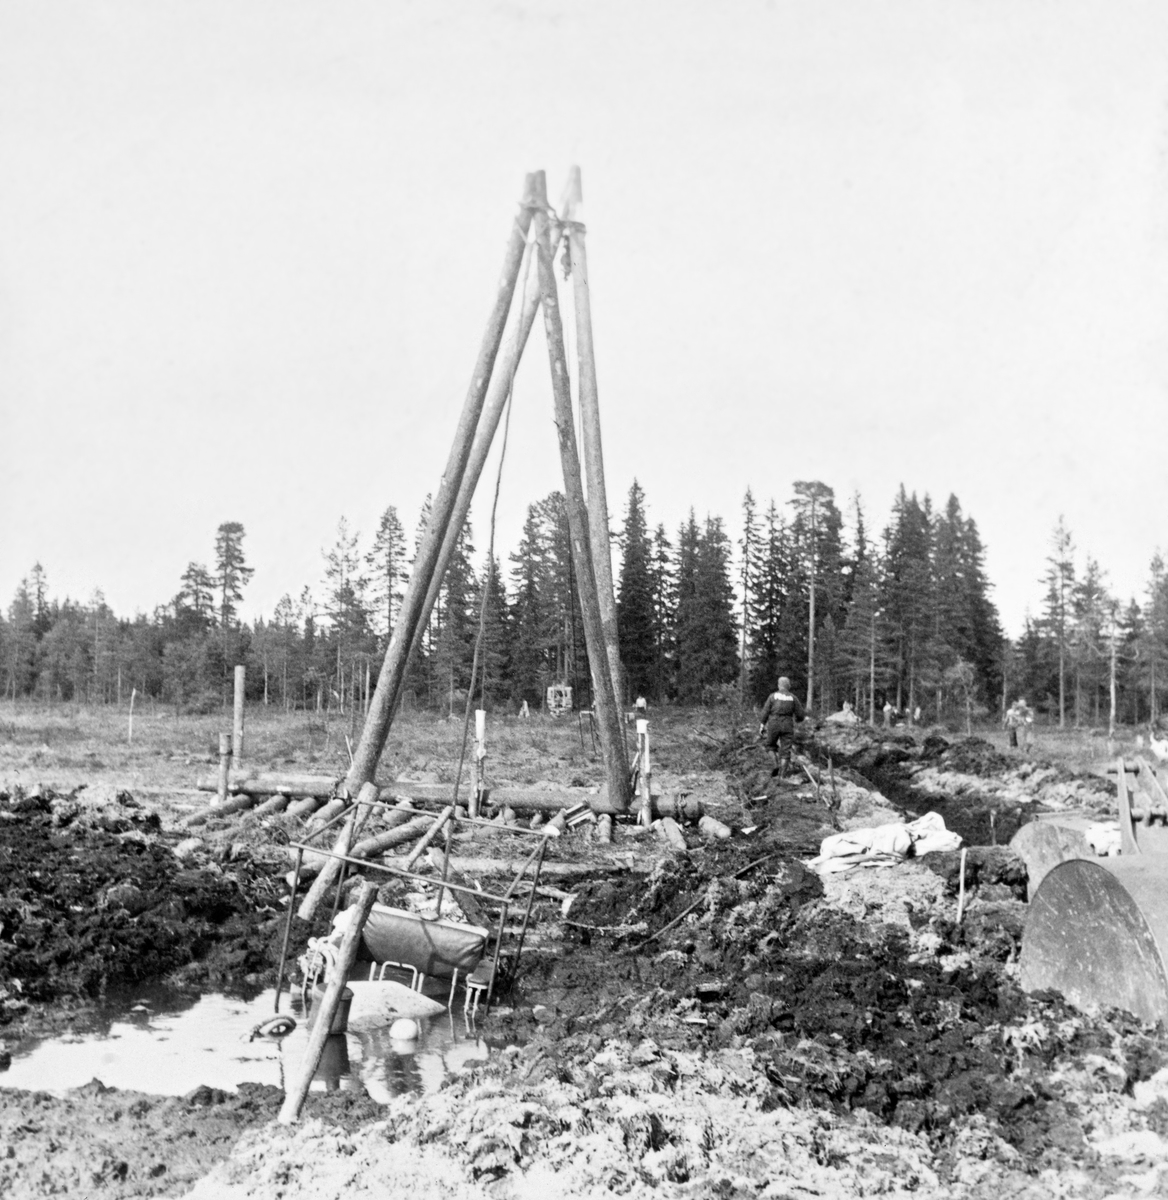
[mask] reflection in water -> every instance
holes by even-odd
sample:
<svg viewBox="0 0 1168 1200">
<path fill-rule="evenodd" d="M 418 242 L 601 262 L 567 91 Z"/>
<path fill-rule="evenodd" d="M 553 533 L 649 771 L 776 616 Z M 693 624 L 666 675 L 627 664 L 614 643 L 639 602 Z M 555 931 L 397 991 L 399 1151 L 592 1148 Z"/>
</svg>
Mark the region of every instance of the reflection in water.
<svg viewBox="0 0 1168 1200">
<path fill-rule="evenodd" d="M 0 1087 L 58 1092 L 83 1085 L 96 1076 L 109 1086 L 164 1095 L 182 1095 L 203 1084 L 231 1091 L 248 1082 L 283 1086 L 298 1071 L 308 1040 L 308 1022 L 299 995 L 283 996 L 280 1010 L 295 1017 L 298 1027 L 285 1038 L 250 1037 L 254 1027 L 273 1015 L 273 991 L 268 991 L 250 1000 L 213 994 L 195 998 L 138 994 L 90 1014 L 84 1025 L 56 1038 L 12 1043 L 13 1061 L 10 1070 L 0 1075 Z M 348 1033 L 329 1036 L 313 1085 L 313 1090 L 366 1090 L 376 1102 L 385 1103 L 395 1094 L 434 1091 L 450 1073 L 488 1057 L 488 1049 L 470 1021 L 443 1011 L 440 1015 L 420 1019 L 417 1041 L 393 1041 L 385 1024 L 350 1026 Z"/>
<path fill-rule="evenodd" d="M 353 1080 L 348 1049 L 348 1037 L 343 1034 L 333 1034 L 326 1039 L 320 1061 L 313 1082 L 322 1081 L 326 1091 L 353 1090 Z"/>
</svg>

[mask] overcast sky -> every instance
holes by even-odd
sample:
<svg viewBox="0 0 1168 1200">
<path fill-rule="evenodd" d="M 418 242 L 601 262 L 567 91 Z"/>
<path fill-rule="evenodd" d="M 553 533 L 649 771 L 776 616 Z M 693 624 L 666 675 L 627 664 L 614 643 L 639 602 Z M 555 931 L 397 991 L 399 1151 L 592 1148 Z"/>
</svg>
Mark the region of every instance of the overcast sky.
<svg viewBox="0 0 1168 1200">
<path fill-rule="evenodd" d="M 255 575 L 244 601 L 248 618 L 319 579 L 341 515 L 367 538 L 390 503 L 412 533 L 424 495 L 437 487 L 477 350 L 525 171 L 544 167 L 555 203 L 572 162 L 582 166 L 610 506 L 618 526 L 633 477 L 645 488 L 651 518 L 674 530 L 690 508 L 723 516 L 737 538 L 742 492 L 784 503 L 796 478 L 831 484 L 842 508 L 857 489 L 877 531 L 900 484 L 941 504 L 952 491 L 978 523 L 1007 631 L 1040 606 L 1043 562 L 1059 514 L 1124 597 L 1142 590 L 1151 554 L 1168 544 L 1168 404 L 1168 4 L 1123 2 L 719 2 L 602 0 L 367 2 L 0 0 L 0 606 L 38 559 L 55 595 L 86 598 L 98 587 L 124 616 L 171 599 L 188 560 L 211 562 L 217 525 L 240 520 Z M 525 506 L 560 485 L 546 352 L 537 331 L 520 371 L 500 508 L 499 548 L 513 549 Z M 475 543 L 486 545 L 486 504 L 478 504 Z"/>
</svg>

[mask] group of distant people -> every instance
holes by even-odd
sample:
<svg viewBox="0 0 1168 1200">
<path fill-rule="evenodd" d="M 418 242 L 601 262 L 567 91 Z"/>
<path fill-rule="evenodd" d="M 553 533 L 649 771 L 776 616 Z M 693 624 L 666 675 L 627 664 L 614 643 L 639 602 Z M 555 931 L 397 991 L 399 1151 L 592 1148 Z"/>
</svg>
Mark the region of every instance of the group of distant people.
<svg viewBox="0 0 1168 1200">
<path fill-rule="evenodd" d="M 783 676 L 778 679 L 777 690 L 768 695 L 760 714 L 759 737 L 775 757 L 776 771 L 781 780 L 792 760 L 796 724 L 803 721 L 807 715 L 804 706 L 792 691 L 789 677 Z M 1008 707 L 1002 722 L 1008 733 L 1010 747 L 1029 754 L 1034 745 L 1034 729 L 1035 713 L 1024 698 L 1019 697 Z M 851 703 L 845 700 L 842 711 L 826 719 L 839 724 L 859 723 Z M 886 703 L 883 710 L 884 723 L 887 728 L 902 715 L 891 703 Z M 921 711 L 918 705 L 913 714 L 914 721 L 919 721 Z"/>
</svg>

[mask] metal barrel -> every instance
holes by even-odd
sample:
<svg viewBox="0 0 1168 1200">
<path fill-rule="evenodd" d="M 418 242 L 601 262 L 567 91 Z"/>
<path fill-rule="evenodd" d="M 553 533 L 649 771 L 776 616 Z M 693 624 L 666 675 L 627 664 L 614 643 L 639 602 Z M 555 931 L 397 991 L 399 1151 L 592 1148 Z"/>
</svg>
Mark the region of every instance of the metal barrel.
<svg viewBox="0 0 1168 1200">
<path fill-rule="evenodd" d="M 1070 1003 L 1087 1012 L 1114 1007 L 1125 1010 L 1148 1023 L 1168 1019 L 1168 886 L 1168 853 L 1144 853 L 1120 858 L 1070 860 L 1056 865 L 1046 874 L 1033 897 L 1024 930 L 1020 960 L 1020 983 L 1026 992 L 1051 989 L 1062 993 Z"/>
</svg>

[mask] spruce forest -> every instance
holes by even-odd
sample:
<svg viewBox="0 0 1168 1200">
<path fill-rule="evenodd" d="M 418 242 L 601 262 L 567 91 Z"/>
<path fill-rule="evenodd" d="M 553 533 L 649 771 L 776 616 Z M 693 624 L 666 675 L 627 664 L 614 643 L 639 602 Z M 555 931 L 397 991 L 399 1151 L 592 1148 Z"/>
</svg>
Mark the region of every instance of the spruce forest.
<svg viewBox="0 0 1168 1200">
<path fill-rule="evenodd" d="M 675 531 L 650 520 L 647 498 L 634 481 L 614 536 L 619 640 L 630 694 L 660 704 L 759 703 L 783 673 L 817 713 L 828 713 L 849 701 L 863 718 L 876 719 L 887 705 L 917 722 L 969 723 L 999 716 L 1009 699 L 1024 695 L 1051 723 L 1085 725 L 1155 721 L 1168 677 L 1168 572 L 1157 553 L 1142 600 L 1111 595 L 1102 566 L 1089 556 L 1080 564 L 1071 534 L 1059 518 L 1036 586 L 1035 611 L 1016 642 L 1004 635 L 994 603 L 977 525 L 952 494 L 942 509 L 900 488 L 884 527 L 874 530 L 857 496 L 841 511 L 831 486 L 801 480 L 786 500 L 759 502 L 747 489 L 733 539 L 722 517 L 689 515 Z M 172 599 L 148 615 L 118 616 L 97 591 L 88 602 L 51 598 L 48 574 L 38 562 L 20 585 L 0 622 L 0 680 L 4 697 L 75 703 L 124 703 L 132 692 L 187 712 L 207 712 L 228 701 L 232 667 L 247 665 L 249 699 L 290 708 L 359 712 L 372 688 L 409 576 L 413 539 L 391 505 L 366 544 L 342 517 L 334 544 L 322 553 L 322 577 L 250 624 L 240 614 L 251 576 L 242 524 L 226 521 L 216 532 L 211 566 L 191 560 Z M 540 705 L 550 683 L 571 684 L 579 705 L 589 703 L 589 673 L 563 497 L 558 491 L 529 506 L 518 544 L 506 558 L 477 552 L 466 527 L 411 667 L 406 705 L 445 712 L 463 710 L 477 642 L 481 661 L 474 699 L 495 712 Z"/>
</svg>

